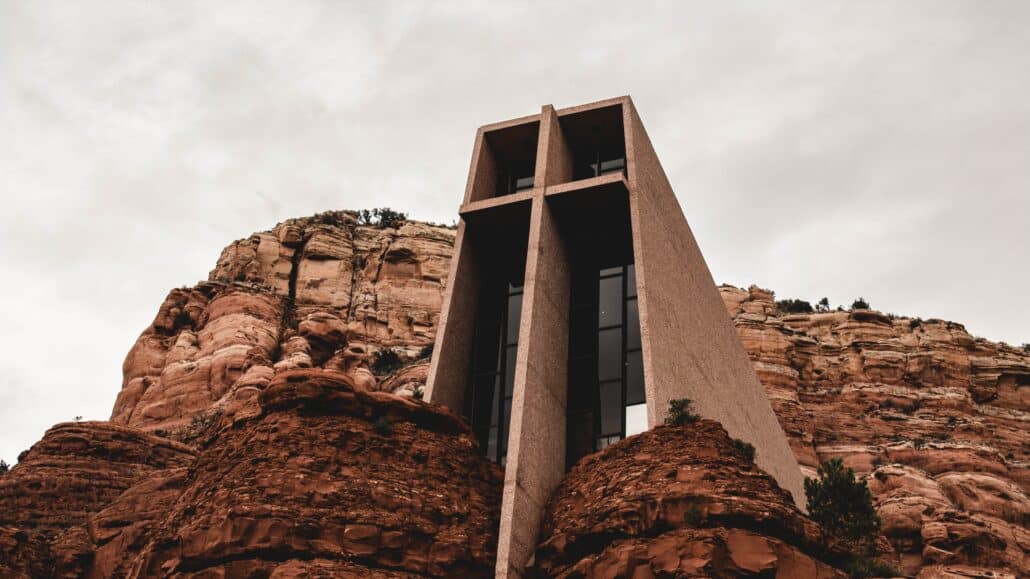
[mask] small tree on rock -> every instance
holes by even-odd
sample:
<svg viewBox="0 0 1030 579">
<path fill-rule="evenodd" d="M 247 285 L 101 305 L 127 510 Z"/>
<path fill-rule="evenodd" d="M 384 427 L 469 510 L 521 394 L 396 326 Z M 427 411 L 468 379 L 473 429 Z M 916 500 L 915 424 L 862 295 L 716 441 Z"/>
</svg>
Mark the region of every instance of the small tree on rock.
<svg viewBox="0 0 1030 579">
<path fill-rule="evenodd" d="M 861 297 L 857 298 L 859 299 L 854 300 L 851 306 L 851 309 L 856 310 L 866 310 L 870 309 L 870 304 Z"/>
<path fill-rule="evenodd" d="M 830 534 L 838 538 L 863 544 L 871 544 L 880 527 L 880 520 L 873 507 L 871 494 L 866 482 L 856 480 L 853 469 L 845 467 L 841 459 L 837 458 L 823 462 L 818 469 L 818 479 L 805 478 L 804 486 L 811 518 L 821 525 Z"/>
<path fill-rule="evenodd" d="M 10 470 L 10 467 L 4 460 L 0 459 L 0 475 L 5 474 Z"/>
<path fill-rule="evenodd" d="M 684 425 L 693 423 L 700 419 L 700 416 L 692 411 L 692 399 L 683 398 L 671 400 L 669 404 L 669 413 L 664 423 L 674 425 Z"/>
<path fill-rule="evenodd" d="M 816 310 L 820 312 L 825 312 L 829 311 L 830 307 L 829 301 L 827 297 L 822 297 L 818 302 L 816 306 Z"/>
</svg>

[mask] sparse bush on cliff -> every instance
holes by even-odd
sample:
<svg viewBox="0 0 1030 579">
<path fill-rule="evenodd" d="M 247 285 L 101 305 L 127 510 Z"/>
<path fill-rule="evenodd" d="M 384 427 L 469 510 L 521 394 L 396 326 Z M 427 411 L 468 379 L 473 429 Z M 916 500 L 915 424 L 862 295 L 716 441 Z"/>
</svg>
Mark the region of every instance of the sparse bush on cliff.
<svg viewBox="0 0 1030 579">
<path fill-rule="evenodd" d="M 820 312 L 826 312 L 830 310 L 830 306 L 829 301 L 827 297 L 822 297 L 819 301 L 816 306 L 816 310 Z"/>
<path fill-rule="evenodd" d="M 856 480 L 853 469 L 845 467 L 841 459 L 837 458 L 823 462 L 818 469 L 818 479 L 806 478 L 804 484 L 810 516 L 830 534 L 835 537 L 867 546 L 871 544 L 880 528 L 880 520 L 876 513 L 872 503 L 872 497 L 866 482 Z"/>
<path fill-rule="evenodd" d="M 435 344 L 431 343 L 421 348 L 418 358 L 421 359 L 428 359 L 432 356 L 434 349 L 434 345 Z"/>
<path fill-rule="evenodd" d="M 373 428 L 376 433 L 382 436 L 389 436 L 393 434 L 393 426 L 391 420 L 385 416 L 381 416 L 373 423 Z"/>
<path fill-rule="evenodd" d="M 753 462 L 755 457 L 756 450 L 753 445 L 739 438 L 734 438 L 732 441 L 735 448 L 741 452 L 746 457 L 749 462 Z"/>
<path fill-rule="evenodd" d="M 813 308 L 809 302 L 799 299 L 788 299 L 775 302 L 779 310 L 784 313 L 813 313 Z"/>
<path fill-rule="evenodd" d="M 851 310 L 866 310 L 870 309 L 870 304 L 861 297 L 857 298 L 859 299 L 854 300 L 851 306 Z"/>
<path fill-rule="evenodd" d="M 383 228 L 394 228 L 403 224 L 407 220 L 408 214 L 386 207 L 369 210 L 363 209 L 358 212 L 358 224 Z"/>
<path fill-rule="evenodd" d="M 684 425 L 693 423 L 700 419 L 700 416 L 691 410 L 692 403 L 691 399 L 684 398 L 671 400 L 669 404 L 669 411 L 668 416 L 665 420 L 665 424 L 676 425 Z"/>
<path fill-rule="evenodd" d="M 389 374 L 402 367 L 403 363 L 397 353 L 392 350 L 386 349 L 375 353 L 373 361 L 371 365 L 371 369 L 375 375 L 379 376 Z"/>
<path fill-rule="evenodd" d="M 10 469 L 10 467 L 4 460 L 0 459 L 0 475 L 6 474 Z"/>
<path fill-rule="evenodd" d="M 420 401 L 424 399 L 424 391 L 423 386 L 419 385 L 413 389 L 412 395 L 412 399 L 413 398 Z"/>
</svg>

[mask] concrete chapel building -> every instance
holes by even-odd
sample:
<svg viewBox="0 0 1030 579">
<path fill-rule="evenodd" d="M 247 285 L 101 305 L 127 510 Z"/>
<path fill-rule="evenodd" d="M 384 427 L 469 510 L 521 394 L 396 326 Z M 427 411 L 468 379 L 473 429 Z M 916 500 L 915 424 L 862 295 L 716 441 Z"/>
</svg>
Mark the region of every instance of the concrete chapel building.
<svg viewBox="0 0 1030 579">
<path fill-rule="evenodd" d="M 567 470 L 582 456 L 663 422 L 671 399 L 691 398 L 699 415 L 721 422 L 730 434 L 756 446 L 756 462 L 804 505 L 801 471 L 732 323 L 710 273 L 629 96 L 563 109 L 545 105 L 539 114 L 484 126 L 477 132 L 453 258 L 425 396 L 467 417 L 485 455 L 506 468 L 496 564 L 498 577 L 520 576 L 536 545 L 543 508 Z"/>
</svg>

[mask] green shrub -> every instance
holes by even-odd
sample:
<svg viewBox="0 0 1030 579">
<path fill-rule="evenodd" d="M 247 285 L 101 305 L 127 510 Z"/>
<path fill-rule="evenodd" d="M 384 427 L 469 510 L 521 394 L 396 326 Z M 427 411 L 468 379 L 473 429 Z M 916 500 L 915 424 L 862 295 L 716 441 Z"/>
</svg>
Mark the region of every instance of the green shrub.
<svg viewBox="0 0 1030 579">
<path fill-rule="evenodd" d="M 387 349 L 385 350 L 380 350 L 375 353 L 371 368 L 375 375 L 384 375 L 392 373 L 404 365 L 397 353 L 392 350 Z"/>
<path fill-rule="evenodd" d="M 804 486 L 811 518 L 821 525 L 832 536 L 850 541 L 871 543 L 879 530 L 880 522 L 872 503 L 872 496 L 865 481 L 856 480 L 853 469 L 844 467 L 841 459 L 837 458 L 823 462 L 818 469 L 818 479 L 805 478 Z"/>
<path fill-rule="evenodd" d="M 358 224 L 383 228 L 393 228 L 398 227 L 404 223 L 407 219 L 407 214 L 386 207 L 369 210 L 364 209 L 357 212 Z"/>
<path fill-rule="evenodd" d="M 851 310 L 866 310 L 870 309 L 870 304 L 861 297 L 857 298 L 859 299 L 854 300 L 851 306 Z"/>
<path fill-rule="evenodd" d="M 0 475 L 5 474 L 10 470 L 10 467 L 4 460 L 0 459 Z"/>
<path fill-rule="evenodd" d="M 830 306 L 829 301 L 827 297 L 822 297 L 819 301 L 816 306 L 816 310 L 820 312 L 826 312 L 830 310 Z"/>
<path fill-rule="evenodd" d="M 665 420 L 665 424 L 676 425 L 684 425 L 696 422 L 701 417 L 691 410 L 692 400 L 685 398 L 671 400 L 669 404 L 669 411 L 668 416 Z"/>
<path fill-rule="evenodd" d="M 424 399 L 424 388 L 420 385 L 414 388 L 412 394 L 413 398 L 420 401 Z"/>
<path fill-rule="evenodd" d="M 756 451 L 755 447 L 751 444 L 739 438 L 734 438 L 732 441 L 735 448 L 743 454 L 749 462 L 753 462 Z"/>
<path fill-rule="evenodd" d="M 849 579 L 865 579 L 902 576 L 902 572 L 894 566 L 882 560 L 868 557 L 857 557 L 850 560 L 844 565 L 844 569 L 849 575 Z"/>
<path fill-rule="evenodd" d="M 814 310 L 810 303 L 804 300 L 796 299 L 788 299 L 775 302 L 779 310 L 784 313 L 812 313 Z"/>
<path fill-rule="evenodd" d="M 434 349 L 434 345 L 435 344 L 431 343 L 421 348 L 418 358 L 421 359 L 428 359 L 432 356 Z"/>
<path fill-rule="evenodd" d="M 389 436 L 393 434 L 393 426 L 391 420 L 385 416 L 381 416 L 373 423 L 373 428 L 376 433 L 383 436 Z"/>
</svg>

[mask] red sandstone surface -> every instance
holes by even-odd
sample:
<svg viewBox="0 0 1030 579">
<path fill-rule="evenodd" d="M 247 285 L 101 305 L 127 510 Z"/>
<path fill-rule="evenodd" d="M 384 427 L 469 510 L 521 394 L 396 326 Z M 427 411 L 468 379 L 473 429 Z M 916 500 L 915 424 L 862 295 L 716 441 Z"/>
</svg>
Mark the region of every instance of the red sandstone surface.
<svg viewBox="0 0 1030 579">
<path fill-rule="evenodd" d="M 357 225 L 352 213 L 336 212 L 287 222 L 227 246 L 207 282 L 172 291 L 125 359 L 123 387 L 109 422 L 55 425 L 0 481 L 0 576 L 360 576 L 406 577 L 488 574 L 500 482 L 498 473 L 478 458 L 461 424 L 448 412 L 387 394 L 411 395 L 426 378 L 419 350 L 432 342 L 453 243 L 453 230 L 412 222 L 384 229 Z M 1028 425 L 1030 421 L 1030 351 L 970 336 L 959 323 L 889 316 L 873 310 L 788 315 L 778 311 L 770 291 L 725 287 L 722 296 L 800 462 L 810 475 L 819 461 L 838 456 L 868 479 L 888 538 L 906 575 L 924 577 L 1013 577 L 1029 575 Z M 683 452 L 645 435 L 587 459 L 565 480 L 537 559 L 537 569 L 560 573 L 580 564 L 599 577 L 614 569 L 646 568 L 659 575 L 672 564 L 730 575 L 772 568 L 789 576 L 804 568 L 833 576 L 832 563 L 804 517 L 783 505 L 765 476 L 730 455 L 709 456 L 723 441 L 706 425 L 697 452 Z M 619 531 L 652 525 L 648 531 L 609 535 L 586 551 L 569 551 L 587 520 Z M 648 510 L 652 504 L 697 506 L 705 524 L 664 527 L 666 513 Z M 375 352 L 393 348 L 410 366 L 376 377 L 369 364 Z M 398 419 L 386 437 L 375 424 L 382 413 Z M 597 523 L 603 504 L 623 506 L 609 522 Z M 673 464 L 704 478 L 668 478 Z"/>
<path fill-rule="evenodd" d="M 754 573 L 783 578 L 845 577 L 831 562 L 847 552 L 832 545 L 817 525 L 797 510 L 790 495 L 734 447 L 724 429 L 714 421 L 705 420 L 682 426 L 665 425 L 615 444 L 580 461 L 565 478 L 550 501 L 535 562 L 537 574 L 550 577 L 631 577 L 639 579 L 678 576 L 735 577 Z"/>
</svg>

